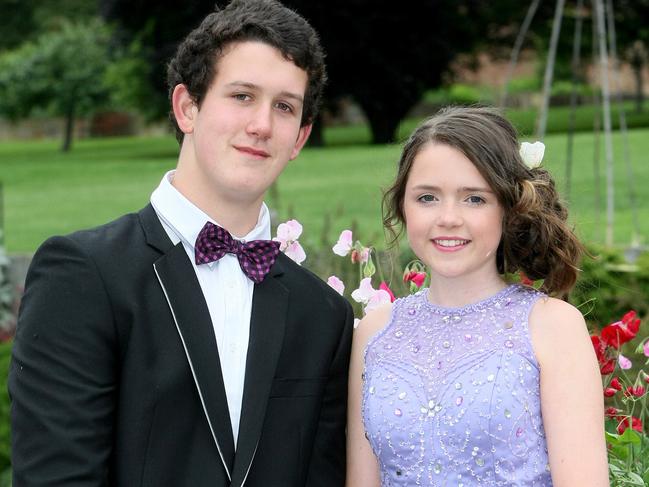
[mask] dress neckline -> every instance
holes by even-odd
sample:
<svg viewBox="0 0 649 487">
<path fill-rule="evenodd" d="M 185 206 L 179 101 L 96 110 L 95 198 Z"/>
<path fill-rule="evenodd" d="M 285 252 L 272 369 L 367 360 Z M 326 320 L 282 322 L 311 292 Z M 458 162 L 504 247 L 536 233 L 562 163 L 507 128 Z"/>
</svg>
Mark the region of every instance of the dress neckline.
<svg viewBox="0 0 649 487">
<path fill-rule="evenodd" d="M 468 304 L 460 307 L 445 307 L 431 303 L 428 299 L 428 288 L 424 288 L 418 292 L 419 300 L 427 310 L 437 314 L 446 314 L 463 315 L 482 310 L 491 306 L 499 307 L 504 305 L 508 305 L 511 300 L 511 295 L 523 287 L 519 284 L 510 284 L 493 295 L 473 303 Z"/>
</svg>

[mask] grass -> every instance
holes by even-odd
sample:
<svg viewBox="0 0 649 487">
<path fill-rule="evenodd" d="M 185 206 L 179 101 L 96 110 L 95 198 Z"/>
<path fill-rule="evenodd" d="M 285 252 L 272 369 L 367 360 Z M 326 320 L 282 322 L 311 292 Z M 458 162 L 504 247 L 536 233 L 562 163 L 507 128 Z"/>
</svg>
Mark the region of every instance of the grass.
<svg viewBox="0 0 649 487">
<path fill-rule="evenodd" d="M 59 141 L 39 141 L 0 143 L 0 180 L 4 183 L 5 245 L 10 253 L 31 252 L 49 235 L 62 234 L 108 221 L 124 213 L 137 210 L 145 205 L 164 172 L 175 166 L 177 146 L 172 136 L 155 138 L 121 138 L 80 140 L 70 154 L 59 153 Z M 375 146 L 351 145 L 355 141 L 362 140 L 363 127 L 329 129 L 325 134 L 326 140 L 338 144 L 334 147 L 305 149 L 296 161 L 291 162 L 279 181 L 276 192 L 269 195 L 269 204 L 278 211 L 278 219 L 298 218 L 304 225 L 303 243 L 311 248 L 333 244 L 341 230 L 353 226 L 362 240 L 381 246 L 383 239 L 380 210 L 381 188 L 387 186 L 394 173 L 400 149 L 398 145 Z M 580 133 L 576 135 L 571 210 L 572 217 L 581 236 L 587 241 L 602 242 L 604 238 L 605 207 L 598 218 L 595 203 L 595 189 L 592 163 L 595 144 L 592 134 Z M 628 132 L 635 173 L 633 178 L 639 206 L 640 235 L 649 236 L 649 190 L 643 181 L 649 181 L 649 165 L 646 160 L 649 149 L 649 129 L 636 129 Z M 615 242 L 619 245 L 629 244 L 632 232 L 631 214 L 628 197 L 628 181 L 625 173 L 621 136 L 615 133 Z M 554 174 L 559 188 L 563 189 L 566 136 L 561 133 L 547 136 L 545 164 Z M 601 194 L 605 195 L 603 138 L 600 151 L 602 169 Z M 404 135 L 417 121 L 407 121 L 401 130 Z"/>
</svg>

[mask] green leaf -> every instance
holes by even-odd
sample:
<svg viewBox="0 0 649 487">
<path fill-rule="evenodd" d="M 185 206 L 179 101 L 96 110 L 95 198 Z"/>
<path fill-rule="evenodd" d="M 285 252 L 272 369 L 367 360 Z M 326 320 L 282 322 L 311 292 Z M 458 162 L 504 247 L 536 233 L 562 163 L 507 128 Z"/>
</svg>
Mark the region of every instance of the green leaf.
<svg viewBox="0 0 649 487">
<path fill-rule="evenodd" d="M 625 430 L 623 434 L 618 437 L 620 443 L 641 444 L 641 434 L 629 427 Z"/>
<path fill-rule="evenodd" d="M 629 480 L 630 480 L 632 485 L 637 485 L 642 486 L 644 487 L 646 485 L 642 477 L 639 475 L 633 472 L 628 472 Z"/>
<path fill-rule="evenodd" d="M 620 435 L 614 433 L 606 432 L 605 433 L 606 441 L 612 445 L 617 445 L 621 442 L 619 439 Z"/>
</svg>

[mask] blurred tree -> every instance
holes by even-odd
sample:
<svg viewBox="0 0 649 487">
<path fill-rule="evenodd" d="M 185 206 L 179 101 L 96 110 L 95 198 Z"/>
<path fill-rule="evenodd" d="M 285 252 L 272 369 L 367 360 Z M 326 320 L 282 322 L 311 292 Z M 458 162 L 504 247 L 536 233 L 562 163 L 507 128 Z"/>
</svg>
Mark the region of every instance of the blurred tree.
<svg viewBox="0 0 649 487">
<path fill-rule="evenodd" d="M 29 3 L 22 0 L 0 0 L 0 12 L 3 12 L 0 16 L 0 31 L 2 34 L 0 37 L 0 53 L 4 50 L 13 48 L 25 41 L 26 36 L 28 36 L 36 29 L 36 25 L 33 15 L 33 10 Z"/>
<path fill-rule="evenodd" d="M 13 50 L 4 52 L 0 57 L 0 112 L 12 120 L 30 116 L 40 110 L 65 118 L 65 126 L 62 150 L 67 151 L 71 148 L 75 117 L 81 114 L 90 113 L 107 101 L 108 91 L 103 80 L 109 60 L 109 31 L 101 21 L 95 20 L 78 24 L 63 20 L 58 30 L 44 33 L 34 41 L 25 43 Z"/>
<path fill-rule="evenodd" d="M 330 0 L 326 2 L 314 2 L 307 0 L 283 0 L 289 5 L 307 17 L 319 32 L 326 50 L 330 81 L 327 93 L 329 99 L 350 94 L 362 109 L 371 128 L 373 143 L 393 143 L 399 123 L 421 98 L 425 91 L 451 81 L 451 67 L 460 54 L 464 54 L 463 66 L 470 69 L 477 66 L 474 55 L 481 49 L 496 57 L 508 55 L 519 25 L 525 15 L 528 3 L 512 0 L 405 0 L 397 4 L 390 0 Z M 544 22 L 552 12 L 542 6 L 536 22 Z"/>
<path fill-rule="evenodd" d="M 115 34 L 117 41 L 123 45 L 130 45 L 131 54 L 137 49 L 138 56 L 145 61 L 145 66 L 138 67 L 139 73 L 145 80 L 146 85 L 140 85 L 143 96 L 133 97 L 134 107 L 139 108 L 149 119 L 165 117 L 169 110 L 166 83 L 166 65 L 174 54 L 178 43 L 210 12 L 214 9 L 215 0 L 190 0 L 183 2 L 182 8 L 178 8 L 178 2 L 174 0 L 139 0 L 135 2 L 131 0 L 99 0 L 99 14 L 108 21 L 117 23 Z"/>
<path fill-rule="evenodd" d="M 56 26 L 62 19 L 75 20 L 87 20 L 97 15 L 97 0 L 0 0 L 0 31 L 2 35 L 0 39 L 0 51 L 14 48 L 27 41 L 35 39 L 39 34 Z"/>
<path fill-rule="evenodd" d="M 282 0 L 285 4 L 306 17 L 320 34 L 327 56 L 329 79 L 326 96 L 329 103 L 343 96 L 351 96 L 361 107 L 370 125 L 374 143 L 384 143 L 393 141 L 399 123 L 421 98 L 423 93 L 449 79 L 451 65 L 459 54 L 473 53 L 488 45 L 491 55 L 508 53 L 528 5 L 518 0 L 405 0 L 397 5 L 392 0 L 330 0 L 320 2 L 309 0 Z M 142 53 L 149 64 L 148 80 L 157 96 L 141 100 L 159 117 L 168 111 L 166 87 L 166 63 L 173 54 L 178 43 L 214 6 L 214 0 L 196 0 L 184 2 L 181 10 L 173 0 L 100 0 L 99 11 L 108 20 L 118 21 L 120 42 L 125 45 L 138 38 L 146 48 Z M 542 4 L 535 20 L 548 29 L 553 9 Z M 227 4 L 227 0 L 218 0 L 219 5 Z"/>
<path fill-rule="evenodd" d="M 647 49 L 649 45 L 649 0 L 618 0 L 613 3 L 616 28 L 617 50 L 620 57 L 630 63 L 633 70 L 636 87 L 636 110 L 641 111 L 644 103 L 643 72 L 648 62 Z"/>
</svg>

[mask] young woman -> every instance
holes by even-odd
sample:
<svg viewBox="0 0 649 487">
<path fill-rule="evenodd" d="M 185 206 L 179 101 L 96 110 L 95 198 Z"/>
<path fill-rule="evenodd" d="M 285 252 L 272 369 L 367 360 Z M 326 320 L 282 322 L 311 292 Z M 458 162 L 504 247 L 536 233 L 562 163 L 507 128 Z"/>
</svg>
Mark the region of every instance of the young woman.
<svg viewBox="0 0 649 487">
<path fill-rule="evenodd" d="M 600 374 L 582 314 L 567 302 L 550 296 L 565 296 L 576 282 L 582 246 L 566 223 L 567 214 L 546 169 L 527 167 L 520 156 L 516 130 L 496 110 L 484 108 L 448 108 L 422 123 L 405 144 L 395 181 L 384 197 L 385 224 L 391 231 L 403 224 L 412 250 L 430 268 L 430 287 L 371 313 L 362 320 L 355 333 L 350 371 L 347 487 L 428 486 L 608 486 Z M 541 290 L 507 282 L 504 274 L 520 272 L 535 280 L 543 279 Z"/>
</svg>

